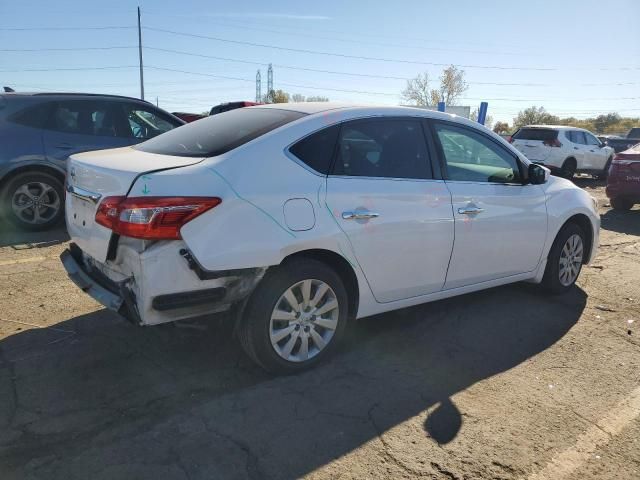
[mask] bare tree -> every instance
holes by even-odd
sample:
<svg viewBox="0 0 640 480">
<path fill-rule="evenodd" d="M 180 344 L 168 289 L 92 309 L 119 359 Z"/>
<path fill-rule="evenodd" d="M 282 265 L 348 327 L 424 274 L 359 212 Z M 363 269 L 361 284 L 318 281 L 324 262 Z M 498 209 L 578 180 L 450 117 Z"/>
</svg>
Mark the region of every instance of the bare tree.
<svg viewBox="0 0 640 480">
<path fill-rule="evenodd" d="M 462 95 L 469 87 L 464 79 L 465 72 L 452 65 L 445 69 L 440 77 L 440 81 L 439 88 L 434 89 L 430 88 L 430 80 L 428 72 L 421 74 L 414 78 L 407 81 L 407 85 L 405 89 L 402 93 L 402 99 L 407 103 L 419 106 L 435 107 L 440 101 L 444 101 L 448 105 L 456 105 Z"/>
<path fill-rule="evenodd" d="M 305 102 L 305 96 L 298 93 L 291 95 L 291 101 L 294 102 L 298 103 L 299 102 Z"/>
<path fill-rule="evenodd" d="M 278 89 L 279 90 L 272 90 L 264 96 L 264 103 L 288 103 L 289 101 L 290 95 L 286 92 L 282 90 Z"/>
</svg>

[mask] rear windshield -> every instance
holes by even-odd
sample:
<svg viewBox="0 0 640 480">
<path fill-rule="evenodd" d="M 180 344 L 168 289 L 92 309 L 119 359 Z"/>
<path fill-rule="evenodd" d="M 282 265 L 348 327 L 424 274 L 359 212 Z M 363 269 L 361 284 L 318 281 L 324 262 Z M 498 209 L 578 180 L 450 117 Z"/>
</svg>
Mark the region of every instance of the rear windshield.
<svg viewBox="0 0 640 480">
<path fill-rule="evenodd" d="M 532 128 L 521 128 L 513 135 L 512 139 L 530 140 L 547 141 L 557 139 L 558 132 L 552 129 Z"/>
<path fill-rule="evenodd" d="M 268 108 L 241 108 L 209 117 L 177 128 L 138 145 L 134 148 L 145 152 L 176 156 L 191 157 L 209 157 L 223 154 L 275 129 L 306 115 L 298 112 Z"/>
</svg>

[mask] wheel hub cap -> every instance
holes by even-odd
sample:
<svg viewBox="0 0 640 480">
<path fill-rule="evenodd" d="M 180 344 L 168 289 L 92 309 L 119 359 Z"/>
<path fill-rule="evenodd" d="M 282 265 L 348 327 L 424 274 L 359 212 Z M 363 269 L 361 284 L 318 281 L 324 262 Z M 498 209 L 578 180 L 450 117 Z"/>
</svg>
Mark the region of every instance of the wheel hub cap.
<svg viewBox="0 0 640 480">
<path fill-rule="evenodd" d="M 580 272 L 583 256 L 583 242 L 581 236 L 573 233 L 567 240 L 561 252 L 559 263 L 559 278 L 561 285 L 568 286 L 575 282 Z"/>
<path fill-rule="evenodd" d="M 285 291 L 276 303 L 271 315 L 269 333 L 272 346 L 277 354 L 283 359 L 293 362 L 303 362 L 312 358 L 320 353 L 329 343 L 333 337 L 338 324 L 339 314 L 339 307 L 335 293 L 327 283 L 314 279 L 307 279 L 295 284 Z"/>
</svg>

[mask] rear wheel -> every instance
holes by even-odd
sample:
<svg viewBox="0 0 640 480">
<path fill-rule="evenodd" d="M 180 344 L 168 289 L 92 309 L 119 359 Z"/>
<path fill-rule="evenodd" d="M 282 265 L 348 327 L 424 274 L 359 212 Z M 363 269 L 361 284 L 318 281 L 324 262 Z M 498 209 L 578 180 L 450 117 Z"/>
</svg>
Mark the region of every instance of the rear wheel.
<svg viewBox="0 0 640 480">
<path fill-rule="evenodd" d="M 577 168 L 577 164 L 575 158 L 566 159 L 561 168 L 561 177 L 568 179 L 572 179 L 574 176 Z"/>
<path fill-rule="evenodd" d="M 62 182 L 52 174 L 35 172 L 23 172 L 9 180 L 0 193 L 0 209 L 3 217 L 21 229 L 36 231 L 49 229 L 61 220 L 63 213 L 63 200 L 64 196 Z"/>
<path fill-rule="evenodd" d="M 269 372 L 285 374 L 294 373 L 312 367 L 330 354 L 343 335 L 347 319 L 347 293 L 342 281 L 335 271 L 319 261 L 308 259 L 301 259 L 284 264 L 266 275 L 259 285 L 247 304 L 239 330 L 239 337 L 244 350 L 255 362 Z"/>
<path fill-rule="evenodd" d="M 584 231 L 577 225 L 573 223 L 569 223 L 561 229 L 556 238 L 549 253 L 546 267 L 542 283 L 545 288 L 552 293 L 557 294 L 564 293 L 573 287 L 580 273 L 586 253 L 585 249 L 586 243 L 586 239 Z"/>
<path fill-rule="evenodd" d="M 611 205 L 615 210 L 626 211 L 630 210 L 633 206 L 634 204 L 630 200 L 623 198 L 612 198 L 610 201 Z"/>
</svg>

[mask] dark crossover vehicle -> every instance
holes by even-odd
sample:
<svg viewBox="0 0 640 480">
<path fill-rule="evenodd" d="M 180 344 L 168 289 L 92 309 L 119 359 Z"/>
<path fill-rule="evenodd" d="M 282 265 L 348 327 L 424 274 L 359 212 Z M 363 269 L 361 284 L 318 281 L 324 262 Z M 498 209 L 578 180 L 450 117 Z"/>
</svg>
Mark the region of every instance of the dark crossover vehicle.
<svg viewBox="0 0 640 480">
<path fill-rule="evenodd" d="M 11 93 L 0 93 L 0 216 L 21 228 L 31 230 L 45 230 L 61 220 L 63 215 L 64 184 L 67 158 L 72 154 L 85 151 L 123 147 L 136 144 L 184 124 L 182 120 L 142 100 L 112 95 L 49 93 Z"/>
<path fill-rule="evenodd" d="M 630 129 L 624 137 L 619 137 L 611 136 L 606 139 L 605 143 L 614 149 L 617 154 L 633 147 L 640 142 L 640 127 L 636 127 Z"/>
</svg>

